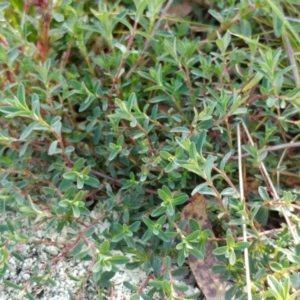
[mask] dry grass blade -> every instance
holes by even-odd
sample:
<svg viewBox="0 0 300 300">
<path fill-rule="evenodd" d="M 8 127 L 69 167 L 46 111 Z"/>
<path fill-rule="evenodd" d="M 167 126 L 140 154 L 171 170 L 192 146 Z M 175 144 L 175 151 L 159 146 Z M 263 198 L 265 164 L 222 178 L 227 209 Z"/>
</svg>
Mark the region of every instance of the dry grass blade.
<svg viewBox="0 0 300 300">
<path fill-rule="evenodd" d="M 280 199 L 279 198 L 278 194 L 270 177 L 269 174 L 266 169 L 265 165 L 261 162 L 260 165 L 261 165 L 261 169 L 269 184 L 275 199 L 276 200 Z M 284 210 L 285 209 L 281 209 L 281 211 L 285 219 L 291 234 L 292 234 L 295 243 L 299 243 L 299 239 L 297 233 L 294 229 L 289 217 Z M 254 145 L 254 143 L 250 134 L 247 127 L 244 122 L 242 124 L 246 134 L 248 138 L 251 145 Z"/>
<path fill-rule="evenodd" d="M 297 63 L 295 59 L 295 51 L 294 51 L 289 38 L 286 32 L 283 33 L 283 34 L 286 47 L 287 51 L 288 58 L 290 63 L 293 67 L 292 72 L 293 70 L 293 75 L 295 82 L 296 86 L 299 87 L 300 85 L 300 79 L 298 71 Z"/>
<path fill-rule="evenodd" d="M 242 158 L 241 141 L 240 124 L 238 124 L 237 129 L 238 150 L 239 158 L 238 162 L 239 164 L 239 176 L 240 196 L 240 200 L 243 201 L 244 197 L 243 175 L 242 172 Z M 247 288 L 248 300 L 252 300 L 251 287 L 250 267 L 249 264 L 249 255 L 247 247 L 244 251 L 245 262 L 246 280 Z M 247 243 L 247 227 L 245 222 L 242 227 L 243 231 L 243 241 Z M 245 220 L 245 216 L 242 216 L 242 219 Z M 246 212 L 246 208 L 244 205 L 244 209 Z"/>
</svg>

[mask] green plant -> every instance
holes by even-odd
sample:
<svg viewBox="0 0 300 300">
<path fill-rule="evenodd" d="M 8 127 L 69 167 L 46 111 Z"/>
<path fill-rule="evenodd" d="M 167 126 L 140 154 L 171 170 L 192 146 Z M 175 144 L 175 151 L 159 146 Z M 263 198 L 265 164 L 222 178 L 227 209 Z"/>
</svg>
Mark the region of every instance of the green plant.
<svg viewBox="0 0 300 300">
<path fill-rule="evenodd" d="M 133 291 L 132 299 L 151 299 L 156 292 L 161 299 L 187 299 L 186 288 L 173 280 L 173 274 L 186 273 L 186 268 L 173 269 L 176 264 L 182 266 L 190 253 L 200 259 L 205 256 L 205 244 L 208 240 L 220 243 L 214 251 L 225 263 L 214 268 L 235 283 L 227 293 L 226 299 L 246 299 L 251 292 L 253 299 L 295 299 L 300 289 L 299 262 L 299 174 L 298 170 L 299 106 L 299 6 L 296 1 L 287 0 L 277 6 L 272 0 L 256 1 L 249 6 L 248 1 L 211 1 L 209 8 L 206 3 L 193 3 L 195 10 L 191 16 L 174 20 L 165 10 L 173 1 L 156 0 L 92 1 L 13 1 L 0 3 L 0 171 L 0 213 L 15 212 L 17 218 L 0 225 L 0 277 L 9 286 L 19 290 L 30 299 L 35 298 L 29 288 L 34 282 L 54 284 L 50 274 L 56 265 L 67 256 L 90 263 L 86 274 L 80 278 L 73 278 L 78 284 L 77 298 L 84 294 L 87 281 L 97 286 L 99 299 L 114 291 L 111 280 L 121 264 L 129 268 L 142 268 L 146 275 L 145 284 L 139 287 L 127 282 L 123 284 Z M 64 250 L 40 270 L 36 270 L 24 285 L 17 285 L 5 277 L 10 268 L 10 256 L 23 260 L 17 249 L 34 241 L 31 229 L 25 235 L 21 227 L 27 223 L 37 229 L 45 225 L 47 229 L 54 228 L 60 233 L 65 228 L 75 231 L 64 243 Z M 191 220 L 192 233 L 187 234 L 179 215 L 190 195 L 195 193 L 205 194 L 215 236 L 200 228 L 195 220 Z M 111 225 L 100 235 L 94 230 L 97 223 L 107 221 Z M 245 154 L 235 155 L 239 137 Z M 251 189 L 242 189 L 241 184 L 249 179 L 253 184 Z M 238 176 L 240 168 L 237 161 L 243 157 L 243 178 Z M 237 126 L 242 126 L 242 133 L 237 133 Z M 34 243 L 44 244 L 43 238 Z"/>
</svg>

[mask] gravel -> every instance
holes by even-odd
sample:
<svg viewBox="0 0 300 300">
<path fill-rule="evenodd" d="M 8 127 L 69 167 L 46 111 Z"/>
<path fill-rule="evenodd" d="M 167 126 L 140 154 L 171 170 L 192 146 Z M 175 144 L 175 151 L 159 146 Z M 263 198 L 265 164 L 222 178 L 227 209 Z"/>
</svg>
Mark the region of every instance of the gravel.
<svg viewBox="0 0 300 300">
<path fill-rule="evenodd" d="M 146 277 L 145 273 L 141 270 L 137 269 L 133 270 L 128 270 L 123 266 L 118 266 L 119 270 L 111 280 L 113 284 L 113 294 L 109 299 L 105 296 L 99 297 L 97 289 L 91 282 L 87 281 L 84 286 L 83 292 L 80 293 L 80 284 L 69 277 L 69 275 L 74 276 L 78 278 L 83 277 L 88 270 L 90 263 L 89 261 L 75 261 L 71 258 L 66 257 L 55 265 L 50 263 L 52 270 L 51 277 L 54 281 L 56 285 L 35 283 L 31 283 L 28 290 L 36 299 L 49 300 L 66 300 L 71 299 L 92 300 L 104 299 L 125 300 L 130 299 L 132 292 L 123 285 L 123 281 L 128 281 L 134 285 L 140 286 Z M 72 233 L 72 229 L 65 227 L 60 235 L 53 229 L 45 233 L 45 225 L 41 225 L 37 230 L 32 230 L 32 225 L 30 226 L 23 221 L 21 231 L 24 235 L 31 229 L 33 233 L 32 239 L 43 239 L 48 242 L 43 244 L 37 243 L 25 244 L 14 250 L 23 256 L 24 261 L 22 262 L 13 256 L 10 257 L 9 264 L 11 267 L 11 271 L 6 272 L 4 279 L 22 286 L 29 285 L 29 279 L 37 269 L 44 269 L 48 263 L 62 252 L 68 239 L 68 235 Z M 23 291 L 8 286 L 0 280 L 0 300 L 4 300 L 27 299 Z M 177 282 L 189 285 L 189 291 L 185 294 L 193 294 L 200 290 L 195 287 L 195 282 L 192 274 L 187 278 L 175 278 Z M 16 214 L 10 213 L 0 216 L 0 224 L 6 224 L 6 220 L 12 220 L 16 218 Z M 96 231 L 99 236 L 109 226 L 108 222 L 98 223 Z M 158 296 L 152 298 L 161 300 Z M 203 296 L 197 299 L 204 299 Z"/>
</svg>

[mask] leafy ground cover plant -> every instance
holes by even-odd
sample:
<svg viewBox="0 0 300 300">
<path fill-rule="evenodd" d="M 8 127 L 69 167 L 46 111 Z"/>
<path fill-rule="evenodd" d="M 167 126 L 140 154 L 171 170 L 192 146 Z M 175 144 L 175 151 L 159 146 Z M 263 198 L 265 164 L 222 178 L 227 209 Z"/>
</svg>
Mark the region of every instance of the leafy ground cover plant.
<svg viewBox="0 0 300 300">
<path fill-rule="evenodd" d="M 18 250 L 22 245 L 32 243 L 32 231 L 28 230 L 26 235 L 20 233 L 24 223 L 36 229 L 43 225 L 61 232 L 65 227 L 76 231 L 65 242 L 64 250 L 50 263 L 55 264 L 66 257 L 90 262 L 89 271 L 81 278 L 73 278 L 81 283 L 79 295 L 83 295 L 87 281 L 97 286 L 100 300 L 112 290 L 110 281 L 122 263 L 128 268 L 142 268 L 148 276 L 142 288 L 124 282 L 133 292 L 132 299 L 152 299 L 155 292 L 163 299 L 186 299 L 185 287 L 174 283 L 172 275 L 187 272 L 182 266 L 190 252 L 202 260 L 205 240 L 217 242 L 214 254 L 225 263 L 213 268 L 233 283 L 225 299 L 296 299 L 300 287 L 299 260 L 299 145 L 299 13 L 298 1 L 236 1 L 185 2 L 180 5 L 192 6 L 192 14 L 179 18 L 168 14 L 168 8 L 179 3 L 164 0 L 82 1 L 13 1 L 0 3 L 0 120 L 1 124 L 0 141 L 0 214 L 10 211 L 18 212 L 18 218 L 1 225 L 0 272 L 1 280 L 9 269 L 9 258 L 13 256 L 22 261 Z M 184 230 L 185 225 L 179 214 L 195 192 L 205 196 L 214 234 L 204 233 L 192 220 L 190 224 L 197 234 L 191 237 Z M 22 287 L 6 279 L 4 283 L 21 291 L 33 300 L 30 287 L 33 282 L 52 283 L 50 265 L 38 271 Z M 111 225 L 101 236 L 94 232 L 95 224 L 107 220 Z M 240 144 L 244 154 L 236 152 Z M 112 254 L 117 250 L 124 255 Z M 34 243 L 46 243 L 43 239 Z"/>
</svg>

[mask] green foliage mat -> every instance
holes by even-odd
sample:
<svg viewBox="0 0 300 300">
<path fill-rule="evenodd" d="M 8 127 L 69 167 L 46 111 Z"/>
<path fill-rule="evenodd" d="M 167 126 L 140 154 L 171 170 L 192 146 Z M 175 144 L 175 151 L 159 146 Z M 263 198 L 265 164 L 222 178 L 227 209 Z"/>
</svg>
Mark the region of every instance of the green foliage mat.
<svg viewBox="0 0 300 300">
<path fill-rule="evenodd" d="M 84 287 L 88 282 L 97 288 L 99 300 L 114 296 L 114 287 L 110 280 L 121 266 L 130 269 L 141 268 L 145 273 L 144 285 L 138 287 L 126 281 L 125 286 L 133 291 L 131 299 L 152 299 L 155 295 L 161 299 L 185 299 L 198 297 L 185 295 L 187 287 L 174 282 L 173 274 L 183 274 L 188 270 L 184 266 L 189 253 L 201 260 L 205 255 L 205 243 L 215 242 L 214 254 L 223 262 L 211 269 L 233 283 L 224 299 L 295 299 L 299 293 L 300 282 L 299 185 L 299 137 L 300 83 L 299 70 L 300 32 L 298 0 L 248 0 L 177 1 L 151 0 L 85 1 L 58 0 L 11 1 L 0 3 L 0 212 L 12 211 L 19 216 L 0 225 L 0 279 L 10 270 L 9 260 L 12 256 L 21 261 L 20 246 L 33 243 L 33 231 L 41 226 L 58 231 L 71 230 L 64 248 L 57 256 L 57 261 L 70 258 L 90 262 L 85 276 L 76 279 L 80 290 L 72 296 L 76 299 L 85 293 Z M 181 212 L 195 193 L 204 195 L 212 230 L 201 230 L 193 218 L 181 221 Z M 32 283 L 52 284 L 51 269 L 56 264 L 55 259 L 48 264 L 46 273 L 38 268 L 23 286 L 7 280 L 4 283 L 20 291 L 30 299 L 34 298 L 30 291 Z M 95 232 L 95 225 L 105 221 L 111 225 L 100 235 Z M 24 234 L 21 229 L 23 220 L 32 228 Z M 184 230 L 188 224 L 194 231 L 188 235 Z M 43 245 L 44 239 L 34 241 Z"/>
</svg>

